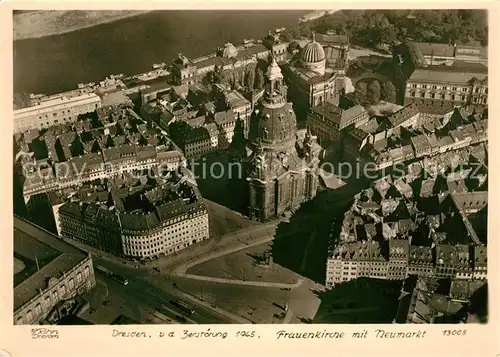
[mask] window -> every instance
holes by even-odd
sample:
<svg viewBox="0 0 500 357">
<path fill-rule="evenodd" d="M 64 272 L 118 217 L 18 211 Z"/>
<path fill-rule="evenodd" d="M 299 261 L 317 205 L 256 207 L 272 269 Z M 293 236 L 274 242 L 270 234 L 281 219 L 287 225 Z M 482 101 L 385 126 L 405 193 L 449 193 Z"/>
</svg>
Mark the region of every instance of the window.
<svg viewBox="0 0 500 357">
<path fill-rule="evenodd" d="M 33 314 L 32 310 L 28 310 L 27 315 L 27 319 L 28 323 L 32 321 L 33 319 Z"/>
<path fill-rule="evenodd" d="M 35 308 L 35 312 L 37 316 L 41 314 L 42 312 L 41 304 L 39 303 L 37 304 L 36 304 Z"/>
<path fill-rule="evenodd" d="M 420 95 L 421 98 L 425 98 L 425 92 L 421 92 Z"/>
<path fill-rule="evenodd" d="M 19 316 L 16 320 L 16 325 L 21 325 L 23 324 L 23 320 L 22 316 Z"/>
<path fill-rule="evenodd" d="M 76 279 L 77 277 L 77 284 L 80 284 L 82 281 L 82 276 L 81 272 L 78 272 Z"/>
<path fill-rule="evenodd" d="M 57 290 L 56 290 L 52 293 L 52 297 L 55 303 L 56 302 L 59 300 L 59 295 Z"/>
<path fill-rule="evenodd" d="M 50 296 L 47 296 L 44 301 L 44 303 L 45 307 L 49 307 L 51 304 L 51 300 Z"/>
<path fill-rule="evenodd" d="M 72 277 L 69 281 L 69 286 L 70 290 L 73 290 L 74 288 L 74 280 Z"/>
</svg>

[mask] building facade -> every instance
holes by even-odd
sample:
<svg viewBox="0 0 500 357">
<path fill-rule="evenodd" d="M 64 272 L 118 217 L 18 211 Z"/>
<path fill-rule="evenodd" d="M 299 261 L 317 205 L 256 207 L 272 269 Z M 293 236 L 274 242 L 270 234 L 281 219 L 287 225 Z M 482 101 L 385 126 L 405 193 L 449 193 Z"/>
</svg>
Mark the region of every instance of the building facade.
<svg viewBox="0 0 500 357">
<path fill-rule="evenodd" d="M 14 133 L 21 133 L 27 130 L 34 129 L 41 129 L 50 127 L 56 125 L 70 123 L 76 121 L 79 115 L 92 112 L 101 107 L 101 98 L 97 95 L 93 93 L 85 93 L 80 95 L 66 97 L 62 96 L 39 102 L 32 106 L 14 111 Z"/>
<path fill-rule="evenodd" d="M 307 118 L 307 123 L 313 135 L 317 136 L 320 141 L 328 140 L 340 144 L 341 132 L 348 127 L 357 127 L 366 123 L 369 119 L 368 113 L 361 105 L 357 105 L 346 110 L 341 109 L 330 102 L 326 102 L 314 107 L 309 112 Z"/>
<path fill-rule="evenodd" d="M 101 202 L 66 202 L 59 210 L 61 236 L 72 239 L 107 252 L 117 256 L 141 260 L 158 258 L 162 256 L 169 255 L 209 238 L 209 231 L 208 214 L 202 198 L 197 188 L 182 178 L 176 184 L 167 183 L 151 188 L 144 187 L 144 189 L 131 194 L 127 191 L 119 192 L 115 188 L 111 188 L 108 200 Z"/>
<path fill-rule="evenodd" d="M 91 255 L 84 252 L 62 241 L 57 237 L 15 216 L 14 221 L 14 250 L 18 259 L 22 260 L 25 266 L 24 270 L 29 270 L 28 261 L 36 261 L 35 272 L 19 281 L 15 274 L 14 301 L 14 324 L 19 325 L 35 325 L 44 323 L 48 320 L 53 320 L 73 313 L 68 306 L 72 306 L 71 302 L 76 298 L 83 295 L 94 287 L 96 283 Z M 53 256 L 53 259 L 46 260 L 43 256 Z M 23 274 L 22 270 L 17 274 Z"/>
<path fill-rule="evenodd" d="M 295 105 L 307 109 L 321 104 L 327 101 L 337 103 L 341 92 L 344 87 L 344 76 L 347 63 L 347 49 L 342 49 L 338 54 L 336 50 L 327 46 L 328 58 L 323 45 L 316 41 L 313 33 L 313 39 L 301 49 L 299 57 L 294 59 L 285 67 L 287 82 L 290 88 L 290 98 L 293 99 Z M 338 60 L 332 58 L 338 55 L 342 58 L 342 66 Z"/>
<path fill-rule="evenodd" d="M 287 88 L 283 81 L 283 76 L 274 56 L 266 74 L 265 93 L 261 101 L 254 109 L 250 122 L 248 140 L 251 153 L 247 158 L 247 178 L 249 197 L 248 209 L 250 218 L 255 220 L 264 221 L 277 217 L 288 211 L 292 211 L 298 208 L 302 202 L 315 197 L 318 183 L 318 158 L 320 149 L 309 131 L 302 142 L 298 142 L 295 115 L 292 108 L 292 104 L 286 101 Z"/>
</svg>

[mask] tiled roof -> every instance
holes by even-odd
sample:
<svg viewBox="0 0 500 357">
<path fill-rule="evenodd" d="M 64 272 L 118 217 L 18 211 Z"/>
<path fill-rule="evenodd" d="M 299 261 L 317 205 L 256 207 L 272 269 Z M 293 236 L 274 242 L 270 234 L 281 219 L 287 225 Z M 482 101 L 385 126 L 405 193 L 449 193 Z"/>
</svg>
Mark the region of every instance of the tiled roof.
<svg viewBox="0 0 500 357">
<path fill-rule="evenodd" d="M 39 294 L 39 289 L 44 289 L 47 287 L 48 279 L 52 277 L 57 278 L 88 257 L 84 252 L 66 243 L 57 237 L 18 217 L 14 217 L 14 253 L 18 254 L 19 258 L 35 262 L 35 256 L 39 263 L 40 270 L 35 269 L 33 273 L 16 285 L 14 289 L 14 310 L 19 308 L 32 298 Z M 23 270 L 21 272 L 17 274 L 23 274 Z"/>
<path fill-rule="evenodd" d="M 420 50 L 424 56 L 445 57 L 454 57 L 455 50 L 453 45 L 448 44 L 434 43 L 413 42 L 411 43 Z"/>
<path fill-rule="evenodd" d="M 416 104 L 412 103 L 408 105 L 407 105 L 401 109 L 389 116 L 388 119 L 392 125 L 394 127 L 395 127 L 402 124 L 403 123 L 407 120 L 416 115 L 419 113 L 418 107 Z"/>
<path fill-rule="evenodd" d="M 468 71 L 466 68 L 458 70 L 445 66 L 429 66 L 425 68 L 418 68 L 413 72 L 408 80 L 409 82 L 428 83 L 434 83 L 464 85 L 469 85 L 474 80 L 487 81 L 487 67 L 483 66 L 480 68 L 475 68 Z"/>
</svg>

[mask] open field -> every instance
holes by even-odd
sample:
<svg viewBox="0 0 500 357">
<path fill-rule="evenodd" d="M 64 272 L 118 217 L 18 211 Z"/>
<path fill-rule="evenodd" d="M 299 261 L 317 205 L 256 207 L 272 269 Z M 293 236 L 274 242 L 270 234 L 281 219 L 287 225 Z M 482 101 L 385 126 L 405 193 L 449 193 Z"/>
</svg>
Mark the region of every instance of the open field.
<svg viewBox="0 0 500 357">
<path fill-rule="evenodd" d="M 236 280 L 269 282 L 293 284 L 298 281 L 298 275 L 276 264 L 271 264 L 267 266 L 257 264 L 258 259 L 263 256 L 264 252 L 271 250 L 271 243 L 265 243 L 250 248 L 207 261 L 198 265 L 192 267 L 187 270 L 188 274 L 205 276 Z"/>
</svg>

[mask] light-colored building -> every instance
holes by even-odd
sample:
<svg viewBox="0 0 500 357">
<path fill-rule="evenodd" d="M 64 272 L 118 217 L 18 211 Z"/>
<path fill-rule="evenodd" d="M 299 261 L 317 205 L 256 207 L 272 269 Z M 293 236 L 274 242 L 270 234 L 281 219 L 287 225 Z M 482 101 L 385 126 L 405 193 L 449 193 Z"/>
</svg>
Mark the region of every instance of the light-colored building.
<svg viewBox="0 0 500 357">
<path fill-rule="evenodd" d="M 339 141 L 341 131 L 350 126 L 357 127 L 366 123 L 369 119 L 368 112 L 361 105 L 357 105 L 346 110 L 341 109 L 330 102 L 325 102 L 323 104 L 313 107 L 308 114 L 307 121 L 312 134 L 317 136 L 319 140 L 324 140 Z"/>
<path fill-rule="evenodd" d="M 75 122 L 79 115 L 92 112 L 101 107 L 102 103 L 101 98 L 97 95 L 93 93 L 85 93 L 80 95 L 71 97 L 61 96 L 42 101 L 32 106 L 14 111 L 14 133 L 18 133 L 33 129 L 41 129 L 50 127 L 56 125 Z"/>
<path fill-rule="evenodd" d="M 91 153 L 62 162 L 56 163 L 51 167 L 47 162 L 45 166 L 37 167 L 33 164 L 33 172 L 26 174 L 23 188 L 24 200 L 28 201 L 30 196 L 42 193 L 75 186 L 94 180 L 108 178 L 128 172 L 150 169 L 156 166 L 171 169 L 186 165 L 186 160 L 184 156 L 179 150 L 150 146 L 139 147 L 128 144 L 117 147 L 103 149 L 102 153 Z"/>
<path fill-rule="evenodd" d="M 298 135 L 296 117 L 291 103 L 287 101 L 287 87 L 283 82 L 283 76 L 280 68 L 274 56 L 266 72 L 265 85 L 265 94 L 252 113 L 247 143 L 241 145 L 235 158 L 245 163 L 245 181 L 241 180 L 241 189 L 248 193 L 248 215 L 252 220 L 266 221 L 280 216 L 296 209 L 304 202 L 315 197 L 318 185 L 318 167 L 321 148 L 308 130 L 303 139 Z"/>
<path fill-rule="evenodd" d="M 294 101 L 295 105 L 307 108 L 310 108 L 321 104 L 327 101 L 338 102 L 339 97 L 341 92 L 344 88 L 344 77 L 347 66 L 348 49 L 337 50 L 336 48 L 325 46 L 317 42 L 313 34 L 313 40 L 308 43 L 301 49 L 299 57 L 291 60 L 289 64 L 284 67 L 287 81 L 290 89 L 290 96 Z"/>
<path fill-rule="evenodd" d="M 280 33 L 270 31 L 267 36 L 264 37 L 262 42 L 272 53 L 276 59 L 278 63 L 286 61 L 287 55 L 287 50 L 289 43 L 282 40 Z"/>
<path fill-rule="evenodd" d="M 428 65 L 452 64 L 456 60 L 457 60 L 487 64 L 488 58 L 487 53 L 489 48 L 478 44 L 454 44 L 432 43 L 412 42 L 413 45 L 420 50 Z"/>
<path fill-rule="evenodd" d="M 185 177 L 176 182 L 168 182 L 152 188 L 147 188 L 131 193 L 127 190 L 121 192 L 115 188 L 111 188 L 109 202 L 68 202 L 59 208 L 59 217 L 62 237 L 66 237 L 108 252 L 115 255 L 136 259 L 154 259 L 177 252 L 191 245 L 209 239 L 209 230 L 208 213 L 203 200 L 196 186 L 192 185 Z M 135 202 L 135 206 L 131 207 L 131 202 Z M 129 202 L 125 207 L 124 201 Z"/>
<path fill-rule="evenodd" d="M 79 308 L 77 299 L 93 288 L 96 283 L 91 255 L 84 252 L 66 243 L 57 237 L 18 217 L 14 217 L 14 251 L 16 255 L 14 262 L 14 324 L 19 325 L 35 325 L 45 323 L 52 323 L 68 315 L 74 314 Z"/>
<path fill-rule="evenodd" d="M 461 106 L 467 104 L 482 105 L 486 106 L 488 103 L 488 86 L 487 67 L 479 64 L 477 68 L 450 71 L 446 66 L 437 66 L 424 68 L 415 70 L 406 82 L 405 99 L 405 104 L 414 101 L 422 100 L 443 101 L 449 101 L 453 102 L 455 106 Z"/>
</svg>

